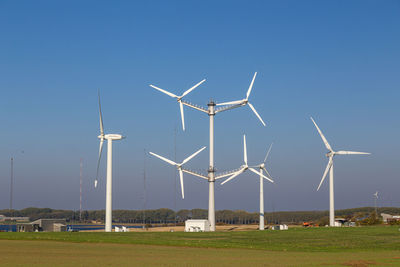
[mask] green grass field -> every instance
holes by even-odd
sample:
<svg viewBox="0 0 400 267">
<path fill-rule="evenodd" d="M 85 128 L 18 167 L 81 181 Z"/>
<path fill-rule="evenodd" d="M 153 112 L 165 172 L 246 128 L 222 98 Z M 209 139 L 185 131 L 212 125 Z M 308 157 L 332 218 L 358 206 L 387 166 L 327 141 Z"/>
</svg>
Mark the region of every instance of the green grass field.
<svg viewBox="0 0 400 267">
<path fill-rule="evenodd" d="M 103 266 L 208 266 L 308 266 L 312 265 L 317 266 L 400 266 L 400 232 L 398 227 L 357 227 L 353 228 L 293 228 L 286 231 L 217 232 L 211 233 L 154 232 L 112 233 L 0 233 L 0 265 L 5 266 L 15 265 L 24 266 L 44 265 L 51 266 L 86 266 L 90 265 Z"/>
</svg>

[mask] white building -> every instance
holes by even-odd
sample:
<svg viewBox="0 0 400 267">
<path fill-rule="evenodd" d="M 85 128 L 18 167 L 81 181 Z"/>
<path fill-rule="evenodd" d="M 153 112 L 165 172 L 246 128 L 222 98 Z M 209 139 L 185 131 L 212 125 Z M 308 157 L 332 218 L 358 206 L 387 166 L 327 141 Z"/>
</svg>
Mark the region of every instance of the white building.
<svg viewBox="0 0 400 267">
<path fill-rule="evenodd" d="M 271 229 L 272 230 L 288 230 L 288 226 L 285 224 L 281 225 L 272 226 Z"/>
<path fill-rule="evenodd" d="M 208 220 L 203 220 L 203 219 L 201 220 L 189 220 L 185 221 L 185 232 L 205 232 L 210 231 L 210 224 Z"/>
<path fill-rule="evenodd" d="M 400 221 L 400 215 L 393 215 L 382 213 L 381 214 L 382 218 L 384 223 L 388 223 L 388 221 Z"/>
</svg>

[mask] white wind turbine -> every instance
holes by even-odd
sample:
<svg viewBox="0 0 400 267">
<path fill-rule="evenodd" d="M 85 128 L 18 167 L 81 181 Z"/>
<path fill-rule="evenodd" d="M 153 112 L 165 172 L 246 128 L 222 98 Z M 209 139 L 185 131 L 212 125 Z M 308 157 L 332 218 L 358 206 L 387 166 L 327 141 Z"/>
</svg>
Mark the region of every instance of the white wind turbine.
<svg viewBox="0 0 400 267">
<path fill-rule="evenodd" d="M 377 209 L 377 203 L 378 195 L 378 191 L 375 191 L 377 192 L 372 195 L 374 195 L 375 209 L 376 216 L 378 216 Z"/>
<path fill-rule="evenodd" d="M 266 125 L 254 107 L 248 100 L 249 97 L 257 74 L 257 72 L 255 72 L 255 73 L 252 80 L 247 92 L 246 96 L 247 97 L 241 100 L 227 102 L 219 103 L 218 102 L 217 106 L 230 105 L 234 105 L 234 106 L 238 105 L 243 106 L 247 104 L 252 110 L 264 126 L 266 126 Z"/>
<path fill-rule="evenodd" d="M 371 154 L 369 153 L 364 152 L 346 151 L 334 151 L 321 131 L 312 117 L 311 118 L 311 119 L 320 135 L 326 147 L 329 151 L 326 155 L 327 156 L 329 160 L 319 185 L 317 189 L 317 191 L 319 190 L 329 170 L 330 176 L 329 182 L 330 202 L 330 207 L 329 214 L 330 222 L 330 226 L 334 226 L 334 183 L 333 178 L 334 180 L 333 173 L 333 157 L 336 155 L 342 155 L 363 154 Z"/>
<path fill-rule="evenodd" d="M 98 137 L 100 140 L 98 160 L 96 177 L 95 182 L 95 188 L 97 188 L 98 180 L 98 176 L 100 163 L 102 152 L 104 140 L 107 140 L 107 172 L 106 193 L 106 203 L 105 226 L 105 232 L 112 232 L 112 140 L 120 140 L 126 138 L 119 134 L 104 134 L 104 130 L 102 116 L 100 98 L 100 94 L 98 94 L 99 107 L 100 129 L 100 134 Z"/>
<path fill-rule="evenodd" d="M 205 82 L 205 79 L 204 79 L 198 83 L 184 92 L 181 96 L 178 96 L 172 93 L 160 88 L 153 85 L 150 85 L 151 87 L 164 93 L 174 98 L 176 98 L 179 104 L 180 108 L 181 117 L 182 123 L 182 127 L 184 131 L 185 129 L 184 116 L 184 112 L 183 107 L 182 98 L 188 94 L 204 82 Z"/>
<path fill-rule="evenodd" d="M 182 199 L 184 199 L 184 192 L 183 173 L 183 165 L 189 161 L 206 148 L 207 147 L 204 147 L 202 148 L 185 159 L 180 163 L 177 163 L 152 152 L 148 152 L 152 155 L 172 165 L 176 166 L 179 172 L 180 178 L 181 191 L 182 195 Z"/>
<path fill-rule="evenodd" d="M 249 96 L 253 86 L 255 78 L 257 73 L 255 73 L 246 95 L 246 98 L 242 100 L 218 104 L 219 105 L 226 105 L 225 107 L 217 108 L 215 102 L 211 101 L 207 104 L 208 108 L 207 109 L 203 107 L 193 104 L 182 99 L 186 95 L 200 84 L 206 80 L 202 81 L 186 91 L 182 96 L 177 96 L 160 88 L 150 85 L 152 87 L 172 97 L 176 98 L 180 104 L 182 124 L 184 130 L 184 122 L 183 109 L 182 104 L 197 110 L 203 112 L 208 115 L 209 119 L 209 166 L 207 170 L 208 176 L 184 169 L 182 171 L 196 176 L 204 179 L 208 180 L 209 184 L 209 197 L 208 218 L 210 225 L 210 231 L 215 231 L 215 199 L 214 194 L 215 180 L 231 175 L 234 172 L 229 172 L 223 173 L 217 176 L 215 175 L 214 160 L 214 118 L 217 113 L 229 110 L 243 106 L 248 104 L 264 126 L 266 125 L 255 109 L 248 101 Z"/>
<path fill-rule="evenodd" d="M 264 230 L 265 226 L 264 217 L 264 200 L 263 179 L 265 179 L 273 183 L 275 182 L 273 180 L 269 178 L 271 176 L 265 167 L 265 163 L 271 150 L 272 144 L 271 145 L 268 150 L 266 156 L 264 160 L 261 164 L 255 166 L 249 167 L 247 161 L 247 155 L 246 138 L 244 134 L 243 138 L 244 146 L 244 165 L 240 166 L 242 167 L 230 177 L 220 184 L 222 185 L 238 176 L 239 175 L 247 170 L 249 170 L 259 175 L 260 179 L 260 211 L 259 230 Z M 259 168 L 259 172 L 258 172 L 253 168 Z M 263 173 L 264 170 L 266 173 L 269 177 L 266 176 Z"/>
</svg>

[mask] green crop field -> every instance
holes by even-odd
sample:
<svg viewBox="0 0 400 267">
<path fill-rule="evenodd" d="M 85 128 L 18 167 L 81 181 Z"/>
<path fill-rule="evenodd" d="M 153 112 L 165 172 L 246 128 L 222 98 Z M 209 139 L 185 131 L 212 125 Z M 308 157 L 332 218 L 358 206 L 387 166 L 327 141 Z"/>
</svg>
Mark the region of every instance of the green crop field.
<svg viewBox="0 0 400 267">
<path fill-rule="evenodd" d="M 356 227 L 352 228 L 293 228 L 286 231 L 260 231 L 203 233 L 163 232 L 101 233 L 0 233 L 0 265 L 5 266 L 40 266 L 89 266 L 201 266 L 244 266 L 248 265 L 261 266 L 370 266 L 400 266 L 400 232 L 398 227 Z"/>
</svg>

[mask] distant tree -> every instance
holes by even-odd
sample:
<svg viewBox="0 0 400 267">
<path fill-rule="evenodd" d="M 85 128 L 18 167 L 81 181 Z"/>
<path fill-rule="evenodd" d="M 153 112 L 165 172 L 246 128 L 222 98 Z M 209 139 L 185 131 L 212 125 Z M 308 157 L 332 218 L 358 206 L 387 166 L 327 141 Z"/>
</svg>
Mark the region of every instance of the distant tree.
<svg viewBox="0 0 400 267">
<path fill-rule="evenodd" d="M 375 212 L 376 211 L 374 211 L 370 213 L 368 217 L 360 221 L 359 222 L 360 225 L 372 225 L 381 224 L 382 222 L 382 220 L 377 215 Z"/>
<path fill-rule="evenodd" d="M 329 225 L 329 217 L 327 216 L 325 216 L 316 221 L 316 225 L 317 223 L 320 227 L 321 226 Z"/>
</svg>

